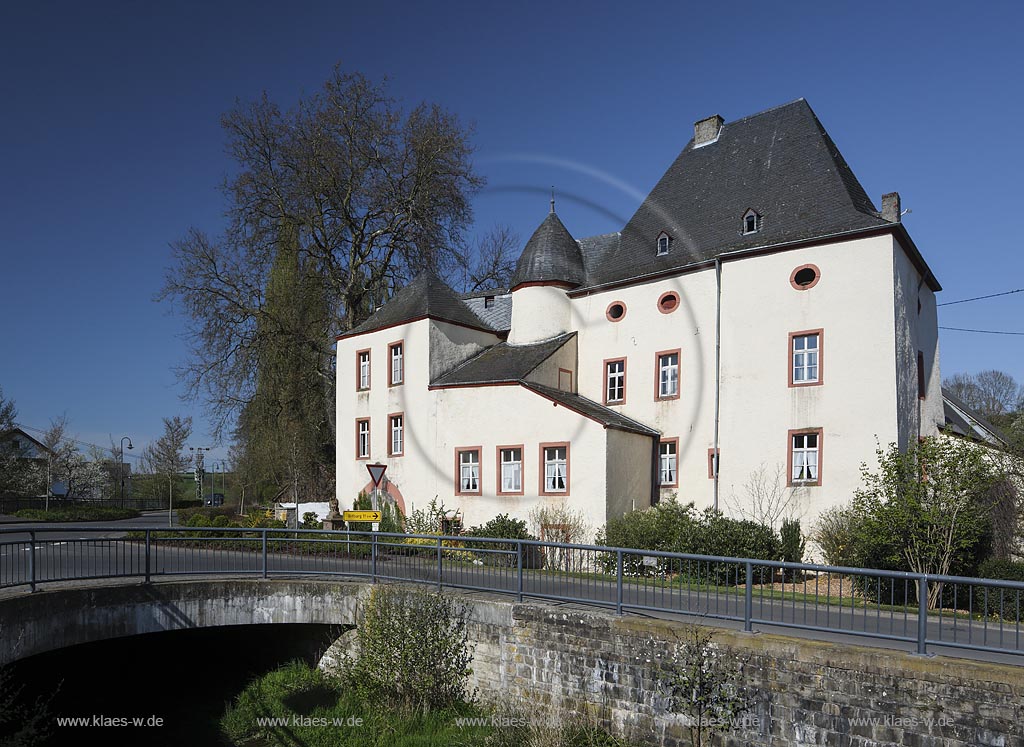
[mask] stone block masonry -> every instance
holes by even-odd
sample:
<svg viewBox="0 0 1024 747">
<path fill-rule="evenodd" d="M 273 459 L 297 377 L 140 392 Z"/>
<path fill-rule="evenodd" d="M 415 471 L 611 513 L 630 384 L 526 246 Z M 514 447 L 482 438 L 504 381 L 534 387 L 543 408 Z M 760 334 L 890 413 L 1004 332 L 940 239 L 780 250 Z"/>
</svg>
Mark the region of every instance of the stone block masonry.
<svg viewBox="0 0 1024 747">
<path fill-rule="evenodd" d="M 1024 747 L 1024 668 L 944 657 L 918 657 L 908 653 L 774 635 L 715 629 L 713 643 L 738 665 L 744 684 L 756 691 L 755 706 L 744 726 L 715 740 L 726 747 L 813 745 L 848 747 L 903 745 L 915 747 Z M 584 609 L 476 597 L 471 599 L 474 652 L 472 683 L 482 693 L 513 700 L 539 719 L 586 712 L 618 734 L 638 743 L 674 746 L 690 744 L 683 716 L 672 713 L 664 678 L 683 624 L 676 621 L 615 615 Z"/>
</svg>

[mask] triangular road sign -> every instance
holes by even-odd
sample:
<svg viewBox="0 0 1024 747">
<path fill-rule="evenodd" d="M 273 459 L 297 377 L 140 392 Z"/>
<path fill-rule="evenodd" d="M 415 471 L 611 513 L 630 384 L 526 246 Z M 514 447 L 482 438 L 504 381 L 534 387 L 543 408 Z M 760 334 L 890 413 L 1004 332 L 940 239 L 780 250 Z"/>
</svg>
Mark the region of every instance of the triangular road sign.
<svg viewBox="0 0 1024 747">
<path fill-rule="evenodd" d="M 382 479 L 387 468 L 384 464 L 377 463 L 375 464 L 368 464 L 367 467 L 372 480 L 375 487 L 379 487 Z"/>
</svg>

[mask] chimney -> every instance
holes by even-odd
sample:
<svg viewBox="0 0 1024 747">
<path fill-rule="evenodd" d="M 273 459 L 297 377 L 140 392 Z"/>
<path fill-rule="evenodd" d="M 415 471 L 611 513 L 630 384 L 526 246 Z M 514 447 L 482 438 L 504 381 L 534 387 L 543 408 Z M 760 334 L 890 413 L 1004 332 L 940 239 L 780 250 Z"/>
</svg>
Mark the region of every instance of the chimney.
<svg viewBox="0 0 1024 747">
<path fill-rule="evenodd" d="M 882 195 L 882 218 L 887 221 L 893 223 L 901 223 L 901 202 L 899 192 L 892 192 Z"/>
<path fill-rule="evenodd" d="M 694 125 L 694 147 L 699 147 L 714 142 L 718 137 L 725 120 L 718 114 L 698 121 Z"/>
</svg>

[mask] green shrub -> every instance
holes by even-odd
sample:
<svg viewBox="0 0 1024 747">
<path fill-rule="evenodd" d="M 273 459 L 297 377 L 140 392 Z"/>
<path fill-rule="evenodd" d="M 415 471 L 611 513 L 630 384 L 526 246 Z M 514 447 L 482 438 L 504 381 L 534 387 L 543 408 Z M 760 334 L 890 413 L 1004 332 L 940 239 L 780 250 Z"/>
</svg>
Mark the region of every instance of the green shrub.
<svg viewBox="0 0 1024 747">
<path fill-rule="evenodd" d="M 634 512 L 608 522 L 604 530 L 598 534 L 597 543 L 618 547 L 702 555 L 777 560 L 782 556 L 779 538 L 770 527 L 750 521 L 731 519 L 711 509 L 698 513 L 692 503 L 685 506 L 670 498 L 651 508 Z M 626 575 L 668 575 L 688 577 L 698 581 L 719 584 L 734 584 L 743 580 L 743 566 L 735 563 L 700 561 L 680 561 L 676 559 L 658 559 L 655 565 L 646 564 L 642 553 L 626 553 L 623 559 L 623 570 Z M 606 572 L 615 572 L 616 556 L 609 553 L 600 560 Z"/>
<path fill-rule="evenodd" d="M 424 711 L 452 706 L 464 700 L 471 656 L 468 648 L 467 607 L 454 597 L 424 589 L 386 585 L 373 587 L 366 602 L 363 619 L 358 628 L 358 656 L 348 670 L 349 684 L 369 698 L 380 698 Z"/>
<path fill-rule="evenodd" d="M 779 532 L 782 560 L 789 563 L 802 563 L 806 548 L 806 541 L 801 531 L 800 521 L 796 519 L 784 519 Z M 787 578 L 794 578 L 796 573 L 794 569 L 787 569 L 785 573 Z"/>
<path fill-rule="evenodd" d="M 1009 580 L 1008 581 L 1024 582 L 1024 562 L 1016 561 L 989 559 L 979 565 L 978 572 L 978 578 Z"/>
<path fill-rule="evenodd" d="M 52 509 L 48 511 L 41 509 L 22 509 L 14 513 L 16 517 L 34 521 L 47 522 L 107 521 L 114 521 L 137 517 L 141 514 L 134 509 L 91 505 L 86 504 L 78 506 L 68 506 Z"/>
<path fill-rule="evenodd" d="M 435 496 L 425 509 L 413 509 L 405 519 L 405 531 L 411 534 L 440 534 L 445 512 L 444 502 L 438 503 Z"/>
<path fill-rule="evenodd" d="M 525 521 L 513 518 L 506 514 L 500 514 L 481 526 L 473 527 L 464 532 L 464 536 L 485 538 L 535 540 L 538 539 L 529 533 Z M 486 565 L 518 566 L 518 556 L 510 553 L 518 548 L 517 543 L 481 542 L 466 541 L 466 547 L 478 551 L 476 560 Z M 534 546 L 527 546 L 524 550 L 524 567 L 537 568 L 541 566 L 540 554 Z M 478 552 L 480 551 L 505 551 L 503 552 Z"/>
<path fill-rule="evenodd" d="M 302 515 L 301 527 L 305 529 L 318 529 L 322 528 L 322 523 L 315 512 L 304 512 Z"/>
</svg>

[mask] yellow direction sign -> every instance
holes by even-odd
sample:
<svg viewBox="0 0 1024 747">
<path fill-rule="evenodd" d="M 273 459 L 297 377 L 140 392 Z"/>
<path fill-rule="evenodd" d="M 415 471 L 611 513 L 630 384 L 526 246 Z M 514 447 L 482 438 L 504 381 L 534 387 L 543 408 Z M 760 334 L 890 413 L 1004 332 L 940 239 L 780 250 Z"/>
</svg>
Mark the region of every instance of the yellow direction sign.
<svg viewBox="0 0 1024 747">
<path fill-rule="evenodd" d="M 343 511 L 343 520 L 347 522 L 381 522 L 381 511 L 366 510 L 358 511 L 354 510 L 352 511 Z"/>
</svg>

